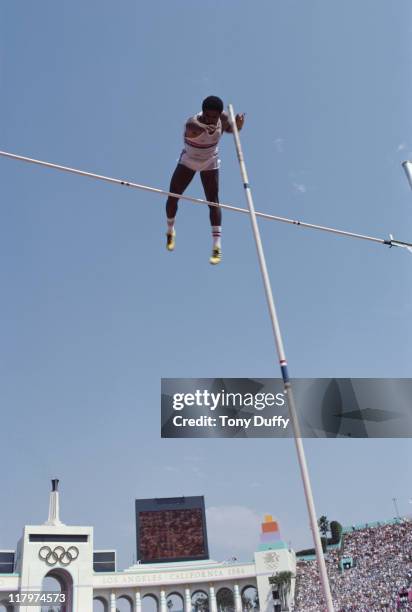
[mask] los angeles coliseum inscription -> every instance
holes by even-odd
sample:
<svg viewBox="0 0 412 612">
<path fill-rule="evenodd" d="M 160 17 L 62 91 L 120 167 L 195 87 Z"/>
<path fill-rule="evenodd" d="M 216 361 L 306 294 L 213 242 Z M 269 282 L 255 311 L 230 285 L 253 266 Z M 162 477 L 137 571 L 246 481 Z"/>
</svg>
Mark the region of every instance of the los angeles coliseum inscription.
<svg viewBox="0 0 412 612">
<path fill-rule="evenodd" d="M 220 577 L 232 577 L 240 576 L 244 577 L 247 575 L 253 576 L 253 570 L 246 572 L 245 568 L 230 568 L 226 571 L 216 569 L 212 570 L 202 570 L 180 573 L 163 573 L 147 575 L 142 575 L 134 574 L 126 576 L 106 576 L 102 577 L 102 583 L 107 585 L 109 584 L 113 585 L 130 584 L 140 585 L 149 584 L 167 584 L 176 581 L 181 582 Z"/>
</svg>

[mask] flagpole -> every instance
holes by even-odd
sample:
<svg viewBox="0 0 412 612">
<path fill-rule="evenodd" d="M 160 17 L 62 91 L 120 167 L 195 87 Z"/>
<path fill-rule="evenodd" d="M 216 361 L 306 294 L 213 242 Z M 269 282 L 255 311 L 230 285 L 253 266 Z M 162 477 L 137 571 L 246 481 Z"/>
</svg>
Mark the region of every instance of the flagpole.
<svg viewBox="0 0 412 612">
<path fill-rule="evenodd" d="M 334 612 L 332 597 L 317 523 L 315 507 L 309 475 L 293 393 L 288 371 L 287 362 L 279 322 L 277 315 L 270 281 L 268 272 L 251 190 L 234 113 L 233 106 L 229 105 L 229 116 L 232 129 L 247 203 L 250 214 L 251 224 L 257 250 L 258 258 L 266 296 L 273 332 L 278 357 L 293 428 L 295 442 L 301 474 L 316 554 L 321 583 L 328 612 Z"/>
</svg>

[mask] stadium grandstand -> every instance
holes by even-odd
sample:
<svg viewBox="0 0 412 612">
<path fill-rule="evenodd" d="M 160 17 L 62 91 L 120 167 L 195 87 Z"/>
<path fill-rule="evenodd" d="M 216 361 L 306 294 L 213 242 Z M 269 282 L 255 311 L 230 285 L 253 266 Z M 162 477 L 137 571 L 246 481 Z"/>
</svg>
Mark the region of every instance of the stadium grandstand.
<svg viewBox="0 0 412 612">
<path fill-rule="evenodd" d="M 370 612 L 406 610 L 412 612 L 412 519 L 398 519 L 350 526 L 343 529 L 340 544 L 326 549 L 326 563 L 334 602 L 335 612 Z M 324 608 L 322 592 L 315 557 L 307 555 L 303 557 L 298 554 L 294 612 L 322 612 Z"/>
</svg>

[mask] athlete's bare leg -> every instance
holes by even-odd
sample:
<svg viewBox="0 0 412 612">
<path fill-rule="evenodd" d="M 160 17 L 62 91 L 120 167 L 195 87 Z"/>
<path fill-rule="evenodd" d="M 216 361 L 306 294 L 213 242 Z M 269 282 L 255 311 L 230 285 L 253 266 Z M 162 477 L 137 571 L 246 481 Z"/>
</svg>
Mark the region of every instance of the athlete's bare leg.
<svg viewBox="0 0 412 612">
<path fill-rule="evenodd" d="M 173 193 L 182 194 L 188 186 L 196 172 L 182 164 L 178 164 L 172 176 L 169 191 Z M 178 198 L 176 198 L 169 196 L 166 205 L 166 213 L 168 219 L 174 219 L 178 208 Z"/>
<path fill-rule="evenodd" d="M 181 195 L 190 183 L 195 173 L 196 172 L 182 164 L 178 164 L 173 174 L 170 185 L 169 191 Z M 175 229 L 174 231 L 175 218 L 178 207 L 178 198 L 169 196 L 166 204 L 167 226 L 167 238 L 166 247 L 169 251 L 173 251 L 175 247 Z"/>
<path fill-rule="evenodd" d="M 200 174 L 205 194 L 206 200 L 219 203 L 219 169 L 214 169 L 216 170 L 201 171 Z M 217 207 L 209 206 L 209 212 L 210 222 L 212 226 L 221 226 L 222 216 L 221 209 Z"/>
</svg>

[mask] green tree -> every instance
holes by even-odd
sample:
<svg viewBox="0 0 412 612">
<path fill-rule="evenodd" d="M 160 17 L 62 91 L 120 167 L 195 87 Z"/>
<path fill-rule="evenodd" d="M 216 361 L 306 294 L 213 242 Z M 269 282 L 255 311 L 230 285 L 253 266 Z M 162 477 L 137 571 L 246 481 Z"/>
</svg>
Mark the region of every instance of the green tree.
<svg viewBox="0 0 412 612">
<path fill-rule="evenodd" d="M 336 544 L 340 542 L 341 542 L 341 540 L 343 529 L 341 524 L 337 521 L 331 521 L 330 524 L 330 528 L 332 539 L 332 544 Z"/>
<path fill-rule="evenodd" d="M 320 533 L 326 538 L 330 528 L 330 526 L 329 521 L 325 515 L 322 515 L 318 520 L 318 525 Z"/>
<path fill-rule="evenodd" d="M 269 579 L 269 582 L 274 585 L 275 585 L 279 593 L 279 598 L 281 602 L 282 610 L 287 611 L 290 609 L 289 604 L 290 594 L 291 588 L 292 578 L 295 578 L 294 574 L 290 571 L 282 571 L 277 573 Z"/>
</svg>

